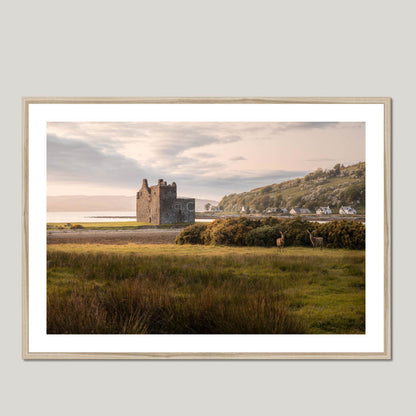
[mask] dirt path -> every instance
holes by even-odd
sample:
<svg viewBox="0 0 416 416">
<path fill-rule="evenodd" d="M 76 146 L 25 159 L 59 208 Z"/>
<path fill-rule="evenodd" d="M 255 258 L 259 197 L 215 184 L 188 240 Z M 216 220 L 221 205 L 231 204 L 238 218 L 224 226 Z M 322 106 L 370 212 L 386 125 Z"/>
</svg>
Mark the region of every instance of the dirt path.
<svg viewBox="0 0 416 416">
<path fill-rule="evenodd" d="M 48 231 L 47 236 L 47 244 L 66 244 L 64 243 L 81 244 L 91 243 L 98 244 L 123 244 L 127 243 L 146 244 L 173 244 L 177 235 L 183 230 L 181 229 L 140 229 L 138 230 L 80 230 Z"/>
</svg>

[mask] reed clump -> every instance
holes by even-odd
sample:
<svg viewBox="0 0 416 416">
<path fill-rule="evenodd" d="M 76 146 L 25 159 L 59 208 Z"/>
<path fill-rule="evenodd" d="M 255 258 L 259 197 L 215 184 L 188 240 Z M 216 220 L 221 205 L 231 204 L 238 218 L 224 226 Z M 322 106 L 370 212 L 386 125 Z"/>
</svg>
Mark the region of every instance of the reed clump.
<svg viewBox="0 0 416 416">
<path fill-rule="evenodd" d="M 156 247 L 143 254 L 138 247 L 136 253 L 99 250 L 89 252 L 76 249 L 48 249 L 48 284 L 47 333 L 66 334 L 280 334 L 344 332 L 361 334 L 364 330 L 364 258 L 357 253 L 333 252 L 327 257 L 308 249 L 292 250 L 279 255 L 272 249 L 257 249 L 255 254 L 242 253 L 243 248 L 217 248 L 204 255 L 181 255 L 179 250 L 187 250 L 186 246 L 174 246 L 170 253 L 159 254 Z M 334 300 L 325 307 L 325 298 Z"/>
</svg>

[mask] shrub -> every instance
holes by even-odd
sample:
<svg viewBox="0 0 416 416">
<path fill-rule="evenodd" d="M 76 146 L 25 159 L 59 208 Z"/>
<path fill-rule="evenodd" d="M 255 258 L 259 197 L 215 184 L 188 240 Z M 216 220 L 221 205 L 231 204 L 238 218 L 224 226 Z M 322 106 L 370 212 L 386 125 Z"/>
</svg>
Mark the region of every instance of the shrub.
<svg viewBox="0 0 416 416">
<path fill-rule="evenodd" d="M 74 225 L 73 225 L 69 228 L 74 229 L 84 229 L 85 227 L 80 224 L 76 224 Z"/>
<path fill-rule="evenodd" d="M 204 244 L 203 234 L 207 228 L 207 224 L 195 224 L 185 228 L 176 238 L 175 242 L 180 245 L 187 244 Z"/>
<path fill-rule="evenodd" d="M 319 224 L 317 228 L 317 233 L 324 238 L 324 241 L 327 247 L 334 248 L 365 249 L 365 225 L 358 222 L 342 220 L 343 221 L 334 221 L 323 224 Z"/>
<path fill-rule="evenodd" d="M 239 218 L 234 218 L 223 220 L 219 219 L 209 224 L 204 234 L 204 240 L 205 244 L 222 245 L 246 246 L 246 236 L 248 232 L 260 225 L 260 221 L 254 221 L 244 217 Z"/>
<path fill-rule="evenodd" d="M 278 231 L 286 232 L 285 237 L 285 246 L 310 246 L 311 244 L 306 230 L 314 231 L 319 223 L 310 222 L 299 218 L 295 218 L 281 219 L 268 217 L 262 220 L 262 224 L 272 226 L 275 230 L 277 234 L 276 238 L 280 238 L 280 232 Z"/>
<path fill-rule="evenodd" d="M 315 224 L 305 220 L 298 218 L 293 219 L 286 220 L 286 228 L 287 232 L 285 238 L 285 245 L 290 246 L 309 246 L 311 245 L 307 231 L 307 229 L 311 231 L 315 229 Z"/>
<path fill-rule="evenodd" d="M 260 227 L 253 229 L 247 233 L 246 238 L 246 245 L 251 246 L 255 246 L 270 247 L 276 245 L 276 239 L 280 237 L 280 226 L 275 226 L 265 225 Z"/>
<path fill-rule="evenodd" d="M 176 244 L 203 244 L 241 246 L 257 246 L 270 247 L 275 245 L 276 239 L 280 237 L 280 231 L 285 232 L 285 246 L 311 246 L 311 242 L 307 231 L 315 232 L 315 237 L 323 237 L 325 247 L 334 248 L 365 249 L 365 225 L 361 223 L 352 221 L 333 221 L 322 224 L 296 218 L 285 219 L 268 217 L 261 220 L 254 220 L 244 217 L 239 218 L 220 219 L 208 224 L 195 224 L 184 229 L 178 236 L 176 240 Z"/>
</svg>

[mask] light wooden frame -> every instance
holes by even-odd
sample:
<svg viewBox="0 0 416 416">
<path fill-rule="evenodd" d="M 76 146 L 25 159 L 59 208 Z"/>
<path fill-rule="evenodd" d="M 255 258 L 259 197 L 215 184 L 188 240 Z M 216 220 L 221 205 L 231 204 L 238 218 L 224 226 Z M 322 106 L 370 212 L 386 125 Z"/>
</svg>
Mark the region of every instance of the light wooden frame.
<svg viewBox="0 0 416 416">
<path fill-rule="evenodd" d="M 250 360 L 254 359 L 269 360 L 279 359 L 290 360 L 301 360 L 332 359 L 339 360 L 362 359 L 391 359 L 392 355 L 391 336 L 391 98 L 385 97 L 361 97 L 357 98 L 347 97 L 320 97 L 272 98 L 268 97 L 234 98 L 205 98 L 201 97 L 177 98 L 123 98 L 101 97 L 68 98 L 58 97 L 24 97 L 22 101 L 23 152 L 22 157 L 22 284 L 22 358 L 42 360 L 47 359 L 124 359 L 148 360 L 161 359 L 199 359 L 230 360 L 241 359 Z M 29 150 L 28 146 L 29 132 L 29 104 L 162 104 L 172 104 L 296 104 L 384 104 L 384 189 L 385 193 L 384 210 L 384 351 L 375 353 L 238 353 L 161 353 L 157 352 L 143 353 L 36 353 L 29 351 L 29 285 L 28 262 L 29 191 L 28 187 L 29 179 Z"/>
</svg>

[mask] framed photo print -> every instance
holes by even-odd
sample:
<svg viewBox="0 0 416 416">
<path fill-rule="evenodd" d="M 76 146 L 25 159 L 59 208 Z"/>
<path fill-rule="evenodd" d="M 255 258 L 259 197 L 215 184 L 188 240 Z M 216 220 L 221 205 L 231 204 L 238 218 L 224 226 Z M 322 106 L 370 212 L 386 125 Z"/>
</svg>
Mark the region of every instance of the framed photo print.
<svg viewBox="0 0 416 416">
<path fill-rule="evenodd" d="M 391 98 L 23 98 L 23 359 L 391 359 L 390 255 L 391 229 Z"/>
</svg>

